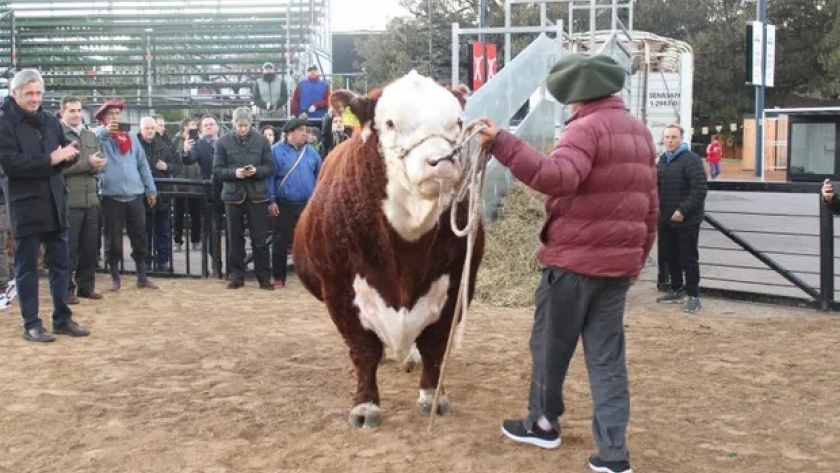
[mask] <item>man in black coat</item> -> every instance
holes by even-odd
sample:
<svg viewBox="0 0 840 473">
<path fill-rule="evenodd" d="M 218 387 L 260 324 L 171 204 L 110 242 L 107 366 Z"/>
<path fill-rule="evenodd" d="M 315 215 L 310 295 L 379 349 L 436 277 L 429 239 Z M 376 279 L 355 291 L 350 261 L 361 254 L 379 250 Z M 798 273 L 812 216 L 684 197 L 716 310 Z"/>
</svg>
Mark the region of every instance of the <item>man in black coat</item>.
<svg viewBox="0 0 840 473">
<path fill-rule="evenodd" d="M 146 205 L 146 229 L 149 253 L 146 260 L 147 268 L 159 272 L 165 272 L 171 257 L 170 230 L 170 211 L 171 203 L 169 197 L 159 196 L 155 206 Z M 137 135 L 138 140 L 146 155 L 153 178 L 170 178 L 180 173 L 182 169 L 182 159 L 179 153 L 173 153 L 171 141 L 162 137 L 158 132 L 158 126 L 154 117 L 143 117 L 140 121 L 140 131 Z M 164 184 L 158 190 L 173 190 Z"/>
<path fill-rule="evenodd" d="M 39 247 L 43 244 L 45 248 L 45 262 L 49 269 L 49 282 L 53 305 L 53 333 L 77 337 L 89 335 L 89 330 L 72 320 L 72 313 L 66 302 L 69 279 L 69 212 L 63 170 L 77 160 L 79 151 L 64 134 L 57 118 L 41 109 L 44 87 L 43 78 L 37 70 L 26 69 L 17 73 L 10 82 L 11 96 L 6 98 L 0 107 L 0 166 L 7 178 L 4 183 L 15 246 L 14 269 L 24 326 L 23 339 L 35 342 L 50 342 L 55 340 L 53 335 L 44 329 L 38 314 L 38 276 L 37 263 Z"/>
<path fill-rule="evenodd" d="M 195 142 L 190 152 L 183 157 L 183 165 L 190 165 L 197 164 L 199 168 L 200 180 L 213 180 L 210 196 L 215 208 L 214 209 L 212 225 L 208 231 L 211 236 L 211 253 L 213 257 L 213 264 L 214 270 L 221 271 L 221 256 L 223 249 L 220 236 L 224 225 L 223 219 L 224 211 L 224 205 L 220 199 L 221 185 L 213 175 L 213 163 L 216 143 L 219 137 L 220 130 L 218 118 L 211 114 L 204 114 L 199 121 L 199 129 L 200 139 Z"/>
<path fill-rule="evenodd" d="M 225 213 L 227 221 L 227 234 L 229 250 L 228 258 L 231 280 L 227 288 L 236 289 L 244 286 L 245 272 L 245 222 L 246 218 L 252 246 L 255 271 L 261 289 L 275 290 L 270 280 L 271 274 L 267 234 L 269 218 L 269 180 L 274 172 L 274 163 L 271 147 L 265 137 L 253 128 L 253 118 L 249 109 L 242 107 L 234 110 L 232 120 L 235 130 L 224 135 L 216 144 L 213 169 L 215 177 L 223 183 L 221 197 L 225 204 Z"/>
<path fill-rule="evenodd" d="M 698 246 L 700 226 L 704 218 L 704 206 L 707 193 L 707 178 L 701 158 L 690 150 L 684 142 L 684 130 L 678 125 L 670 125 L 663 131 L 663 140 L 666 150 L 660 158 L 658 165 L 658 184 L 660 208 L 660 219 L 658 227 L 661 248 L 665 250 L 664 259 L 668 265 L 670 276 L 670 289 L 668 293 L 658 298 L 657 303 L 685 303 L 683 311 L 689 313 L 697 313 L 701 307 L 699 299 L 699 283 L 700 279 Z"/>
</svg>

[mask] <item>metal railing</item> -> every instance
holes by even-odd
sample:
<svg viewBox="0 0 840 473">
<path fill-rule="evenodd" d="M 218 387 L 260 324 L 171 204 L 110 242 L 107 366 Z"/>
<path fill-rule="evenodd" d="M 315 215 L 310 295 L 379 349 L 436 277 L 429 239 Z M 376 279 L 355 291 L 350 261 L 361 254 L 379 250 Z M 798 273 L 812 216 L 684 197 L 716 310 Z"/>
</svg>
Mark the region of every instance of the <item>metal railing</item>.
<svg viewBox="0 0 840 473">
<path fill-rule="evenodd" d="M 824 311 L 839 311 L 840 307 L 835 295 L 835 253 L 834 216 L 820 195 L 821 183 L 785 183 L 722 181 L 710 181 L 704 221 L 700 235 L 701 292 L 706 295 L 728 299 L 815 308 Z"/>
<path fill-rule="evenodd" d="M 158 192 L 158 201 L 168 201 L 168 211 L 169 230 L 167 234 L 169 252 L 166 267 L 160 268 L 153 264 L 146 270 L 149 275 L 160 277 L 210 277 L 211 271 L 210 261 L 215 252 L 211 244 L 215 235 L 219 233 L 213 224 L 217 219 L 216 199 L 212 197 L 213 181 L 176 178 L 157 178 L 155 182 Z M 175 244 L 174 239 L 175 207 L 177 199 L 184 203 L 183 234 L 184 251 L 174 252 Z M 200 248 L 197 252 L 191 243 L 194 239 L 191 232 L 193 215 L 189 212 L 189 199 L 200 209 L 201 229 Z M 124 274 L 135 274 L 136 270 L 130 257 L 131 245 L 125 233 L 123 239 L 123 254 L 119 260 L 120 272 Z M 154 262 L 158 255 L 159 248 L 154 239 L 148 239 L 149 259 Z M 147 234 L 156 235 L 156 220 L 148 218 L 149 211 L 147 209 Z M 222 266 L 214 261 L 212 267 L 214 274 L 221 277 Z M 103 271 L 107 271 L 107 246 L 103 245 Z"/>
</svg>

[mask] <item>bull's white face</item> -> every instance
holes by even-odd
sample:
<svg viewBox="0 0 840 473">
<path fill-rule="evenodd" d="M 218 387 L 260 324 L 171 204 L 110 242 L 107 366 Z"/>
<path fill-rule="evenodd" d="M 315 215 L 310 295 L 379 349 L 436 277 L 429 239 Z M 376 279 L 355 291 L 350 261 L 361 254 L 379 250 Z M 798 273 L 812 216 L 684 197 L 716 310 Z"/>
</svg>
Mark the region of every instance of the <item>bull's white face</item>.
<svg viewBox="0 0 840 473">
<path fill-rule="evenodd" d="M 379 139 L 380 152 L 386 164 L 389 181 L 395 181 L 409 192 L 423 199 L 448 201 L 455 187 L 461 180 L 461 163 L 457 156 L 453 155 L 461 130 L 462 108 L 456 97 L 431 79 L 412 72 L 385 87 L 376 105 L 373 124 Z"/>
</svg>

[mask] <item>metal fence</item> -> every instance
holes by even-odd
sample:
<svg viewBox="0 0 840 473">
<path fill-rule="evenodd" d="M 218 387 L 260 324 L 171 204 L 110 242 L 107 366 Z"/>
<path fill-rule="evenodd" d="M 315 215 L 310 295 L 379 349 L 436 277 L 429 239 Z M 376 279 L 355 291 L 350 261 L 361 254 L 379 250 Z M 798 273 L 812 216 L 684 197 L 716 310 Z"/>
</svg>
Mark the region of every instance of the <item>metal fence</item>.
<svg viewBox="0 0 840 473">
<path fill-rule="evenodd" d="M 787 183 L 720 181 L 710 181 L 706 204 L 706 214 L 700 235 L 701 292 L 707 295 L 731 299 L 803 307 L 811 307 L 825 311 L 840 311 L 835 292 L 836 283 L 834 246 L 837 238 L 834 234 L 834 217 L 820 195 L 821 183 Z"/>
<path fill-rule="evenodd" d="M 825 311 L 840 311 L 836 292 L 835 251 L 834 216 L 820 196 L 821 183 L 710 181 L 706 205 L 706 213 L 700 236 L 701 292 L 705 295 L 730 299 L 814 308 Z M 190 214 L 185 215 L 183 238 L 185 246 L 182 252 L 172 252 L 167 267 L 159 271 L 152 270 L 148 274 L 160 277 L 224 277 L 228 274 L 226 258 L 228 246 L 223 216 L 224 209 L 211 180 L 156 179 L 160 198 L 179 199 L 193 199 L 200 202 L 202 225 L 200 250 L 190 246 Z M 133 273 L 133 263 L 120 267 L 126 273 Z M 175 218 L 174 212 L 169 211 L 170 230 Z M 124 254 L 131 252 L 127 238 L 124 245 Z M 174 232 L 170 231 L 168 236 L 171 249 Z M 150 244 L 153 258 L 157 250 Z M 245 261 L 253 263 L 250 253 Z"/>
<path fill-rule="evenodd" d="M 169 208 L 168 213 L 169 229 L 167 233 L 169 252 L 168 262 L 164 268 L 157 268 L 153 265 L 147 271 L 149 275 L 160 277 L 208 277 L 212 274 L 222 278 L 223 272 L 221 253 L 215 250 L 221 247 L 220 243 L 213 243 L 219 239 L 221 216 L 217 210 L 218 200 L 213 198 L 213 181 L 175 178 L 155 179 L 159 200 L 169 200 Z M 188 200 L 192 200 L 199 210 L 200 216 L 191 215 L 189 211 L 185 212 L 183 223 L 183 251 L 173 251 L 175 247 L 174 237 L 175 215 L 174 207 L 177 199 L 184 203 Z M 131 245 L 125 233 L 123 239 L 123 254 L 120 260 L 120 272 L 126 274 L 135 274 L 135 269 L 130 257 Z M 192 222 L 192 218 L 201 218 L 200 248 L 193 247 Z M 158 248 L 150 238 L 148 244 L 150 259 L 154 260 L 158 254 Z M 155 219 L 147 219 L 147 234 L 155 234 L 156 230 Z M 107 264 L 107 256 L 103 259 Z"/>
</svg>

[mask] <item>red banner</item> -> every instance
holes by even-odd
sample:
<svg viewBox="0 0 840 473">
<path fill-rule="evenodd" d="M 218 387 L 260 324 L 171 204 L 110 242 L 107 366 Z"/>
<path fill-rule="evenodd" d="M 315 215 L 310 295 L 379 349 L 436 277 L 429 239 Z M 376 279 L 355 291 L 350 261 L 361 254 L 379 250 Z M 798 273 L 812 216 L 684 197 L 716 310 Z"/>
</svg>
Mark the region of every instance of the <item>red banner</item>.
<svg viewBox="0 0 840 473">
<path fill-rule="evenodd" d="M 491 43 L 486 43 L 487 70 L 485 83 L 487 82 L 495 76 L 497 71 L 497 48 L 495 44 Z"/>
<path fill-rule="evenodd" d="M 496 58 L 497 60 L 497 49 L 495 44 L 491 43 L 485 43 L 485 50 L 482 52 L 482 43 L 478 41 L 472 41 L 472 64 L 471 64 L 472 78 L 471 82 L 473 91 L 477 91 L 495 75 L 497 71 Z"/>
<path fill-rule="evenodd" d="M 476 91 L 485 83 L 484 76 L 484 53 L 482 50 L 482 43 L 478 41 L 473 41 L 472 46 L 472 90 Z"/>
</svg>

